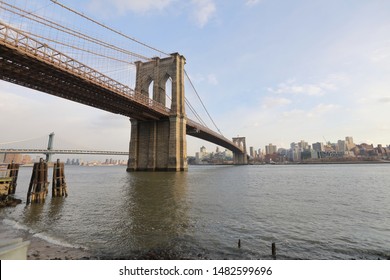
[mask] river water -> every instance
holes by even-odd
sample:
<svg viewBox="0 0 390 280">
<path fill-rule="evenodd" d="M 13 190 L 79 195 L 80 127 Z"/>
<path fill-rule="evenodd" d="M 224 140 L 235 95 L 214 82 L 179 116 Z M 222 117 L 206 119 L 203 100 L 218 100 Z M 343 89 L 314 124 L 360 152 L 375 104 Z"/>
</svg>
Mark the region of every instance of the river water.
<svg viewBox="0 0 390 280">
<path fill-rule="evenodd" d="M 46 203 L 39 205 L 19 205 L 15 208 L 0 209 L 0 217 L 4 225 L 16 228 L 57 244 L 88 249 L 93 255 L 108 258 L 121 258 L 142 252 L 166 250 L 182 258 L 231 259 L 271 259 L 271 243 L 276 242 L 277 259 L 386 259 L 390 257 L 390 164 L 356 164 L 351 165 L 291 165 L 235 166 L 190 166 L 188 172 L 173 173 L 159 172 L 151 173 L 147 172 L 127 173 L 124 166 L 96 167 L 84 167 L 66 166 L 65 172 L 69 196 L 65 198 L 51 198 L 51 187 Z M 32 169 L 22 166 L 19 175 L 16 196 L 25 200 Z M 242 247 L 236 246 L 240 238 Z"/>
</svg>

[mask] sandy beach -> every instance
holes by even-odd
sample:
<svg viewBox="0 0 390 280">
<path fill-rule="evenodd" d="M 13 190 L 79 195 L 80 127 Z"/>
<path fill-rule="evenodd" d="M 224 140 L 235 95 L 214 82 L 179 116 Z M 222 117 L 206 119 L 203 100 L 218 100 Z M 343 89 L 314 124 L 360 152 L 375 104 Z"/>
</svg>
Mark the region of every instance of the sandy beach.
<svg viewBox="0 0 390 280">
<path fill-rule="evenodd" d="M 30 241 L 29 248 L 27 254 L 27 260 L 74 260 L 91 259 L 90 255 L 85 249 L 79 248 L 66 247 L 55 244 L 53 244 L 35 236 L 25 231 L 11 228 L 11 227 L 3 223 L 3 220 L 0 219 L 0 239 L 8 239 L 21 238 L 25 241 Z"/>
</svg>

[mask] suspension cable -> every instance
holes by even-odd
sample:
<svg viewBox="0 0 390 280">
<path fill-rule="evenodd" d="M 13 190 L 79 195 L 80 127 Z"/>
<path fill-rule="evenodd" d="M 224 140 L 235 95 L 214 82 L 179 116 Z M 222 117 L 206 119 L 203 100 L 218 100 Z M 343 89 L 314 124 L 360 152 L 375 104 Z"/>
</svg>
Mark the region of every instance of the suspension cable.
<svg viewBox="0 0 390 280">
<path fill-rule="evenodd" d="M 102 54 L 85 49 L 81 48 L 68 44 L 55 40 L 42 36 L 29 32 L 23 31 L 23 33 L 33 36 L 38 37 L 36 38 L 44 39 L 44 40 L 71 48 L 75 50 L 83 51 L 83 52 L 91 54 L 97 56 L 109 59 L 115 61 L 127 64 L 133 64 L 135 63 L 124 60 L 120 59 L 110 56 Z"/>
<path fill-rule="evenodd" d="M 12 9 L 0 7 L 5 10 L 38 23 L 68 34 L 72 36 L 78 37 L 90 42 L 113 50 L 118 51 L 130 56 L 137 57 L 144 60 L 150 60 L 150 58 L 134 53 L 103 41 L 92 37 L 67 27 L 59 24 L 48 19 L 44 18 L 32 13 L 11 5 L 2 1 L 0 1 L 2 4 L 6 5 Z M 34 17 L 27 16 L 29 15 Z M 35 35 L 38 37 L 38 35 L 34 34 Z"/>
<path fill-rule="evenodd" d="M 189 76 L 185 70 L 184 69 L 185 74 L 189 81 L 191 86 L 195 92 L 203 107 L 210 119 L 219 133 L 223 136 L 223 135 L 220 130 L 217 126 L 214 121 L 210 115 L 203 102 L 199 95 L 190 78 L 189 77 Z"/>
<path fill-rule="evenodd" d="M 26 139 L 13 141 L 0 143 L 0 145 L 4 145 L 18 143 L 25 142 L 38 139 L 45 137 L 47 136 L 40 136 L 38 137 L 28 138 Z"/>
<path fill-rule="evenodd" d="M 185 98 L 185 102 L 188 106 L 191 111 L 195 116 L 200 123 L 204 126 L 207 127 L 206 123 L 203 120 L 200 116 L 192 106 L 188 100 L 186 99 L 188 98 Z"/>
<path fill-rule="evenodd" d="M 98 25 L 115 33 L 121 36 L 137 43 L 150 49 L 158 52 L 165 55 L 169 55 L 169 54 L 144 43 L 139 41 L 138 40 L 127 35 L 99 22 L 83 14 L 60 3 L 59 1 L 55 0 L 49 0 L 52 2 L 67 10 L 80 16 L 87 20 L 92 22 Z"/>
<path fill-rule="evenodd" d="M 207 127 L 206 123 L 204 122 L 200 116 L 193 107 L 190 103 L 186 97 L 185 98 L 185 102 L 190 110 L 194 115 L 197 120 L 204 126 Z M 172 100 L 170 96 L 165 92 L 166 98 L 168 98 L 172 103 Z M 170 76 L 169 78 L 172 83 L 172 80 Z"/>
</svg>

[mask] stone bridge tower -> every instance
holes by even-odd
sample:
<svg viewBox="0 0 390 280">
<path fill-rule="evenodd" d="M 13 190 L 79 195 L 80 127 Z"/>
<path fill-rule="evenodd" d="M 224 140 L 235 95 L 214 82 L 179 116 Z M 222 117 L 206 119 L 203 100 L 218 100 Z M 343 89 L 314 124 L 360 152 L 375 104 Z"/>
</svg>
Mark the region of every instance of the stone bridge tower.
<svg viewBox="0 0 390 280">
<path fill-rule="evenodd" d="M 235 144 L 243 149 L 244 153 L 234 153 L 233 156 L 233 163 L 236 165 L 244 165 L 248 164 L 247 150 L 246 147 L 246 138 L 244 137 L 236 137 L 232 139 Z"/>
<path fill-rule="evenodd" d="M 128 166 L 127 171 L 184 171 L 188 169 L 187 162 L 186 123 L 184 86 L 184 72 L 185 58 L 177 53 L 175 53 L 166 58 L 155 58 L 151 61 L 145 62 L 136 62 L 136 84 L 135 88 L 136 94 L 142 94 L 149 97 L 149 87 L 153 81 L 153 100 L 166 105 L 166 83 L 170 77 L 172 83 L 171 108 L 170 116 L 166 118 L 155 120 L 142 120 L 130 119 L 131 123 L 131 133 Z"/>
</svg>

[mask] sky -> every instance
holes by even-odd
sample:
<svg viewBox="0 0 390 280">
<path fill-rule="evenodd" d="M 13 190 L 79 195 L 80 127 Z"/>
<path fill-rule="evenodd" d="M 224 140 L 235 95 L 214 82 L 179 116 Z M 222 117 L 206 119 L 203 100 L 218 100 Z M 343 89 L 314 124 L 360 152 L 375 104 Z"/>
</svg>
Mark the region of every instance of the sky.
<svg viewBox="0 0 390 280">
<path fill-rule="evenodd" d="M 303 140 L 310 143 L 330 141 L 335 142 L 348 136 L 352 136 L 356 144 L 364 143 L 390 145 L 390 1 L 378 0 L 294 0 L 237 0 L 233 1 L 217 0 L 104 0 L 59 1 L 111 27 L 167 53 L 178 52 L 186 57 L 186 70 L 214 121 L 225 137 L 245 136 L 248 146 L 264 150 L 269 143 L 289 149 L 290 143 Z M 59 139 L 74 143 L 82 148 L 126 151 L 129 145 L 130 123 L 127 118 L 82 105 L 0 81 L 0 143 L 47 135 L 53 131 Z M 212 152 L 217 146 L 188 136 L 188 155 L 194 155 L 202 145 Z M 47 5 L 48 0 L 34 0 Z"/>
</svg>

